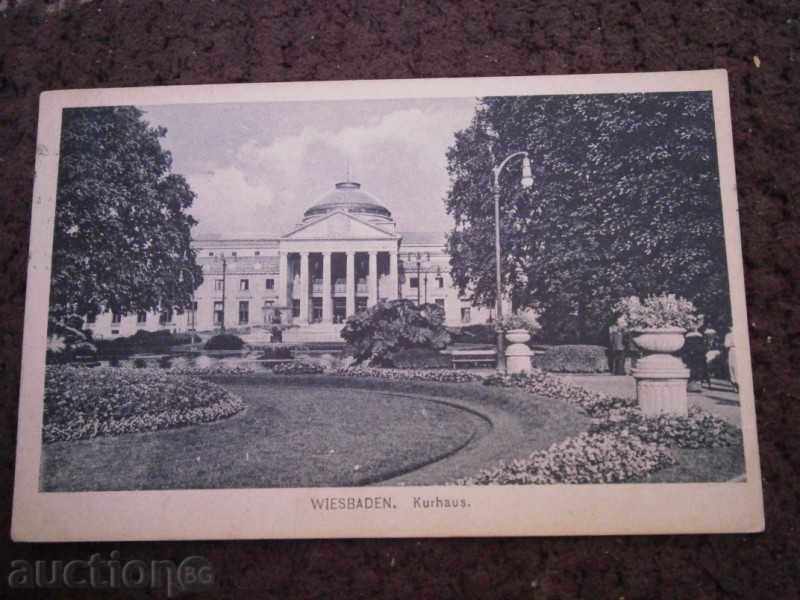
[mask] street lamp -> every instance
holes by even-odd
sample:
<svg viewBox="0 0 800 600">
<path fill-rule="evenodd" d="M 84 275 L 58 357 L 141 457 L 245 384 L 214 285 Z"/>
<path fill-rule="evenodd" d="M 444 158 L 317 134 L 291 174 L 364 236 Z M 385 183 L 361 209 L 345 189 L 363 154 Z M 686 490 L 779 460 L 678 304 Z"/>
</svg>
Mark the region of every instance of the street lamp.
<svg viewBox="0 0 800 600">
<path fill-rule="evenodd" d="M 506 368 L 504 350 L 504 335 L 501 329 L 502 309 L 502 285 L 500 231 L 500 186 L 499 179 L 502 171 L 510 160 L 520 156 L 523 158 L 521 184 L 523 188 L 528 189 L 534 184 L 529 156 L 524 150 L 510 154 L 497 166 L 493 168 L 493 182 L 495 221 L 495 249 L 496 271 L 496 318 L 497 340 L 497 372 L 505 372 Z"/>
</svg>

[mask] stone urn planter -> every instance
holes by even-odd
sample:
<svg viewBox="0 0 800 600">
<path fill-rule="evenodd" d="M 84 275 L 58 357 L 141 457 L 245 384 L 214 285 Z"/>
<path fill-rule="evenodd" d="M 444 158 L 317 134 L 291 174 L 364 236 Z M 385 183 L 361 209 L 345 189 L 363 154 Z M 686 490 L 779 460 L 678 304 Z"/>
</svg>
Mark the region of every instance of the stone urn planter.
<svg viewBox="0 0 800 600">
<path fill-rule="evenodd" d="M 527 345 L 531 337 L 530 333 L 525 329 L 510 329 L 505 332 L 506 339 L 509 343 L 505 351 L 506 359 L 506 366 L 508 374 L 521 373 L 526 373 L 532 371 L 531 358 L 533 353 Z"/>
<path fill-rule="evenodd" d="M 638 402 L 643 413 L 648 416 L 656 416 L 660 414 L 668 414 L 684 416 L 688 415 L 687 384 L 690 374 L 689 370 L 680 358 L 673 354 L 683 347 L 685 340 L 684 335 L 686 330 L 679 327 L 640 329 L 632 331 L 633 342 L 646 353 L 645 357 L 639 360 L 632 374 L 635 379 Z"/>
</svg>

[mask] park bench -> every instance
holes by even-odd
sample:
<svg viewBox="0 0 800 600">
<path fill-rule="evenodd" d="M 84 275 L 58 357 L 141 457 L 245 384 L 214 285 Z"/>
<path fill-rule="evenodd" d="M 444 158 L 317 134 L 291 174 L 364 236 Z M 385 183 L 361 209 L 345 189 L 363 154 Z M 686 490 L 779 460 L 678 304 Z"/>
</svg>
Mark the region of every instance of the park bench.
<svg viewBox="0 0 800 600">
<path fill-rule="evenodd" d="M 496 352 L 494 349 L 474 350 L 454 350 L 450 351 L 452 366 L 455 370 L 460 365 L 475 365 L 494 366 L 496 363 Z"/>
</svg>

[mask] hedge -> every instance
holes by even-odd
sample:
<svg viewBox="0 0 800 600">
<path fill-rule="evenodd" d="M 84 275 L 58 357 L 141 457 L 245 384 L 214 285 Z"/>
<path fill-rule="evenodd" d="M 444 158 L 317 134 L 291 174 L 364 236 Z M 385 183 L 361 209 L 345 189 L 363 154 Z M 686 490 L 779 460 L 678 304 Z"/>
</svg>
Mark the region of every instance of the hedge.
<svg viewBox="0 0 800 600">
<path fill-rule="evenodd" d="M 235 334 L 219 334 L 210 338 L 205 345 L 205 349 L 210 350 L 240 350 L 243 348 L 244 344 L 243 340 Z"/>
<path fill-rule="evenodd" d="M 390 363 L 396 368 L 405 369 L 424 369 L 449 368 L 452 366 L 450 357 L 442 354 L 438 350 L 419 348 L 410 348 L 401 350 L 391 355 L 389 359 Z"/>
<path fill-rule="evenodd" d="M 536 366 L 543 370 L 553 372 L 580 373 L 590 373 L 605 372 L 609 370 L 607 351 L 605 347 L 590 345 L 560 345 L 547 348 L 544 353 L 536 356 L 534 360 Z"/>
<path fill-rule="evenodd" d="M 139 330 L 134 335 L 106 340 L 98 340 L 94 342 L 100 354 L 112 355 L 117 354 L 131 354 L 141 352 L 152 352 L 165 351 L 171 347 L 199 342 L 200 338 L 196 335 L 187 333 L 175 334 L 168 330 L 149 331 Z"/>
</svg>

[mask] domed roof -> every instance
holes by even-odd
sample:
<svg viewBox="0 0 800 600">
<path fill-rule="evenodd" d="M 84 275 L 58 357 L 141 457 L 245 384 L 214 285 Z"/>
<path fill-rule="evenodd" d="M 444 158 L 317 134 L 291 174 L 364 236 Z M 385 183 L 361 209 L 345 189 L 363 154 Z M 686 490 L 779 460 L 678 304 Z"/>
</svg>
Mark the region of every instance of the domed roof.
<svg viewBox="0 0 800 600">
<path fill-rule="evenodd" d="M 304 212 L 304 220 L 314 219 L 337 210 L 343 210 L 349 213 L 360 214 L 367 216 L 391 219 L 391 212 L 383 206 L 377 198 L 362 189 L 360 183 L 349 181 L 335 183 L 335 189 L 327 193 L 308 209 Z"/>
</svg>

